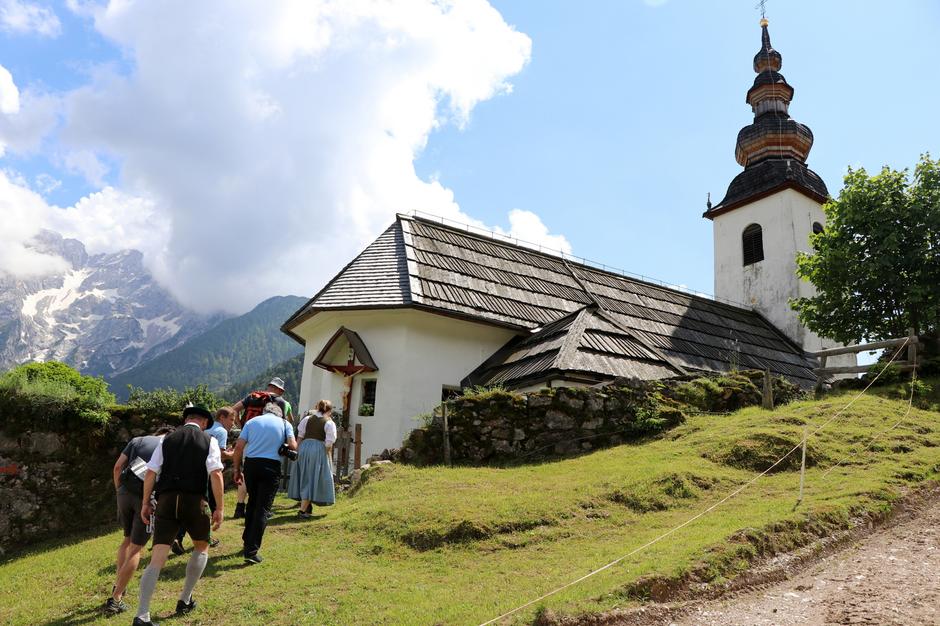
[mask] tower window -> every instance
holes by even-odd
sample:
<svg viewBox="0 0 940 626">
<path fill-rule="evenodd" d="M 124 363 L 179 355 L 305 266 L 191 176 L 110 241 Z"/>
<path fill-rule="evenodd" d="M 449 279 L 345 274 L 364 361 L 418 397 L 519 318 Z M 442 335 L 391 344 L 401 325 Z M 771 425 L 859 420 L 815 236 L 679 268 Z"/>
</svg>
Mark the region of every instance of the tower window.
<svg viewBox="0 0 940 626">
<path fill-rule="evenodd" d="M 812 228 L 814 234 L 818 235 L 823 233 L 824 229 L 822 225 L 818 222 L 814 222 Z"/>
<path fill-rule="evenodd" d="M 762 230 L 759 224 L 752 224 L 745 228 L 742 236 L 743 250 L 743 263 L 745 266 L 756 263 L 764 259 L 764 254 L 762 242 Z"/>
</svg>

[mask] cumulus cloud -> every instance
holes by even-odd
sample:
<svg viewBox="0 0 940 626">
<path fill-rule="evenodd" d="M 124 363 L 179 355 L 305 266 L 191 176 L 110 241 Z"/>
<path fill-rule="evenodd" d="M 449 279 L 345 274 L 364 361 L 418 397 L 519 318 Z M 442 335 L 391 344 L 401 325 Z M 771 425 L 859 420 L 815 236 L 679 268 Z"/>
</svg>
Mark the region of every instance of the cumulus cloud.
<svg viewBox="0 0 940 626">
<path fill-rule="evenodd" d="M 0 0 L 0 28 L 8 32 L 24 34 L 33 33 L 48 37 L 57 37 L 61 32 L 61 24 L 55 12 L 49 8 L 35 3 L 18 0 Z"/>
<path fill-rule="evenodd" d="M 37 149 L 42 138 L 51 131 L 57 119 L 59 103 L 55 97 L 28 89 L 21 93 L 8 69 L 0 64 L 0 157 L 9 149 L 23 153 L 30 152 Z"/>
<path fill-rule="evenodd" d="M 436 181 L 421 180 L 413 164 L 433 130 L 446 123 L 465 125 L 477 103 L 510 91 L 509 79 L 528 63 L 531 43 L 484 0 L 445 1 L 395 0 L 260 2 L 177 2 L 113 3 L 95 8 L 83 5 L 99 32 L 120 46 L 133 65 L 131 73 L 97 72 L 90 84 L 65 95 L 65 123 L 59 137 L 71 168 L 100 184 L 105 162 L 120 162 L 122 195 L 75 205 L 75 220 L 134 197 L 138 205 L 118 215 L 113 225 L 124 224 L 123 242 L 145 239 L 131 233 L 136 226 L 147 227 L 149 264 L 186 304 L 204 309 L 243 310 L 275 292 L 310 294 L 391 222 L 396 212 L 419 210 L 466 222 L 477 222 L 461 211 L 451 191 Z M 512 211 L 507 234 L 565 250 L 567 241 L 551 234 L 534 213 Z M 139 209 L 148 217 L 133 223 L 122 221 Z"/>
<path fill-rule="evenodd" d="M 22 178 L 12 172 L 0 171 L 0 240 L 3 244 L 0 248 L 0 275 L 13 275 L 23 279 L 65 270 L 68 266 L 62 258 L 39 253 L 30 247 L 31 241 L 48 220 L 50 208 L 38 194 L 26 187 Z"/>
<path fill-rule="evenodd" d="M 271 294 L 311 294 L 391 222 L 396 212 L 422 211 L 483 227 L 487 226 L 462 212 L 452 192 L 437 181 L 420 179 L 413 164 L 434 130 L 445 124 L 466 125 L 476 104 L 512 90 L 509 81 L 529 60 L 531 43 L 484 0 L 296 0 L 277 3 L 173 0 L 158 3 L 114 1 L 104 5 L 73 1 L 68 6 L 92 21 L 96 30 L 121 48 L 131 70 L 97 67 L 84 87 L 46 99 L 23 91 L 19 115 L 34 120 L 29 134 L 25 124 L 0 126 L 0 142 L 11 136 L 22 147 L 46 133 L 59 114 L 62 120 L 54 135 L 55 157 L 68 171 L 77 172 L 98 188 L 108 179 L 120 181 L 65 209 L 47 207 L 41 213 L 46 226 L 82 240 L 93 252 L 138 247 L 154 274 L 186 304 L 202 310 L 243 311 Z M 508 228 L 493 227 L 503 235 L 570 252 L 566 239 L 552 234 L 535 213 L 516 209 L 508 214 Z M 108 176 L 108 163 L 117 168 L 116 179 Z"/>
</svg>

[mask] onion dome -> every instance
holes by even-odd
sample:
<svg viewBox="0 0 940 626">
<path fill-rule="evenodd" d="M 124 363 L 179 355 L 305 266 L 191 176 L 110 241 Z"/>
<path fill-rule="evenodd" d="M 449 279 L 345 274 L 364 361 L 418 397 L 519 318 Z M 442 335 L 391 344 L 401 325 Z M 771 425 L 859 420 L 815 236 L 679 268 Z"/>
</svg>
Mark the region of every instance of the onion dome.
<svg viewBox="0 0 940 626">
<path fill-rule="evenodd" d="M 805 164 L 813 144 L 813 134 L 809 127 L 792 119 L 788 110 L 794 91 L 781 73 L 782 55 L 771 46 L 767 19 L 761 19 L 761 48 L 753 58 L 753 68 L 757 75 L 745 98 L 754 113 L 753 123 L 741 129 L 738 134 L 735 151 L 736 161 L 746 169 L 732 182 L 724 199 L 706 212 L 705 217 L 711 217 L 786 187 L 794 188 L 822 202 L 826 200 L 829 192 L 820 177 L 807 168 Z"/>
</svg>

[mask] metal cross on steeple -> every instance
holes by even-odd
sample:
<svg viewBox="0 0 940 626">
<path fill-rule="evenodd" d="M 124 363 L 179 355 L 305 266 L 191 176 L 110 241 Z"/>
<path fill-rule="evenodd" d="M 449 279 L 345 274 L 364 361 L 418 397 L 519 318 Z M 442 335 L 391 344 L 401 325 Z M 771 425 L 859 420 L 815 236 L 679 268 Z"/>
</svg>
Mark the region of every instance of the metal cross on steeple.
<svg viewBox="0 0 940 626">
<path fill-rule="evenodd" d="M 767 0 L 761 0 L 753 7 L 756 9 L 760 9 L 762 19 L 766 19 L 766 4 Z"/>
</svg>

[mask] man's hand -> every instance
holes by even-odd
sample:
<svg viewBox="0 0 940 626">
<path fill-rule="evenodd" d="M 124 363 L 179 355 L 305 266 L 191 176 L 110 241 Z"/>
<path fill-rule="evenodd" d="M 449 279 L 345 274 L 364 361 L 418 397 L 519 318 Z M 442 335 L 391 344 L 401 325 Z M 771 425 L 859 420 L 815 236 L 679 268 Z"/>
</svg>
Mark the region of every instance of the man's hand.
<svg viewBox="0 0 940 626">
<path fill-rule="evenodd" d="M 151 521 L 150 518 L 153 512 L 153 510 L 149 499 L 142 504 L 141 511 L 140 515 L 142 520 L 145 524 L 149 525 Z"/>
<path fill-rule="evenodd" d="M 233 472 L 234 476 L 234 480 L 236 485 L 242 485 L 244 481 L 244 477 L 242 472 L 240 470 L 236 470 Z"/>
<path fill-rule="evenodd" d="M 217 508 L 212 514 L 212 530 L 218 530 L 222 524 L 223 520 L 223 508 Z"/>
</svg>

